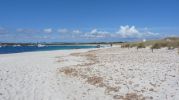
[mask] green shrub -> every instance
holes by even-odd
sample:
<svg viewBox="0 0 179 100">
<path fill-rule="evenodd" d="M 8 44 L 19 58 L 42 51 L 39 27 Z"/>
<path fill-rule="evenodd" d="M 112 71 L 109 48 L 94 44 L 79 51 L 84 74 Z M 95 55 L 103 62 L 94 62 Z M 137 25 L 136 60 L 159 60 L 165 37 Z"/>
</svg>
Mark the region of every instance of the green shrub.
<svg viewBox="0 0 179 100">
<path fill-rule="evenodd" d="M 161 47 L 162 46 L 158 43 L 156 43 L 152 45 L 151 49 L 160 49 Z"/>
<path fill-rule="evenodd" d="M 136 43 L 132 43 L 131 45 L 130 43 L 130 48 L 136 47 L 138 45 Z"/>
<path fill-rule="evenodd" d="M 145 47 L 144 43 L 140 43 L 138 44 L 137 45 L 137 49 L 141 48 L 145 48 Z"/>
<path fill-rule="evenodd" d="M 153 53 L 153 49 L 160 49 L 161 47 L 162 46 L 158 43 L 156 43 L 152 45 L 151 48 L 151 49 Z"/>
</svg>

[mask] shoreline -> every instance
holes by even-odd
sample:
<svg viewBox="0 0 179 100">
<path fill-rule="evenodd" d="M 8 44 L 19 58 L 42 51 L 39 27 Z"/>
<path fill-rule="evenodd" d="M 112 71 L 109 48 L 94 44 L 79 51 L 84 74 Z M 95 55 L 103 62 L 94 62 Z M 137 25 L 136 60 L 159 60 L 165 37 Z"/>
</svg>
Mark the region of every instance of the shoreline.
<svg viewBox="0 0 179 100">
<path fill-rule="evenodd" d="M 84 50 L 96 49 L 100 49 L 98 48 L 81 48 L 77 49 L 73 48 L 75 49 L 68 49 L 54 50 L 43 50 L 31 51 L 27 51 L 14 53 L 4 53 L 0 54 L 0 56 L 3 55 L 7 55 L 16 54 L 29 53 L 36 53 L 40 52 L 38 53 L 45 52 L 43 53 L 48 52 L 50 52 L 48 53 L 52 52 L 56 52 L 60 51 L 58 52 L 63 51 L 64 52 L 68 51 L 72 51 L 72 52 L 77 50 L 81 50 L 79 51 Z"/>
</svg>

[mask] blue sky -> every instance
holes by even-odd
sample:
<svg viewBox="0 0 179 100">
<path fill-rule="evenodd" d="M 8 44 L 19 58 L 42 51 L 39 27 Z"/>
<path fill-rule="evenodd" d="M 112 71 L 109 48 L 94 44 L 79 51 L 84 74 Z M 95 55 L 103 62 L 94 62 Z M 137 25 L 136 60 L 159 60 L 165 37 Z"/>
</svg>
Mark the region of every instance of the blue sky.
<svg viewBox="0 0 179 100">
<path fill-rule="evenodd" d="M 169 36 L 179 36 L 179 0 L 0 0 L 0 42 L 88 42 L 111 41 L 129 41 L 146 39 L 150 39 L 161 38 Z"/>
</svg>

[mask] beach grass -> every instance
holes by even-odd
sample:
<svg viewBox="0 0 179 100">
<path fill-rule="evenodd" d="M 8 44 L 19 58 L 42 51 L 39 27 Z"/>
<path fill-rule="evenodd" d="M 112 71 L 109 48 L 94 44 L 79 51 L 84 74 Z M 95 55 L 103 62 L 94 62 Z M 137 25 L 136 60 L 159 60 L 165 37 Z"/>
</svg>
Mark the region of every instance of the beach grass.
<svg viewBox="0 0 179 100">
<path fill-rule="evenodd" d="M 152 51 L 155 49 L 165 48 L 165 47 L 169 49 L 167 50 L 172 50 L 176 48 L 179 48 L 179 37 L 170 37 L 166 38 L 157 40 L 150 40 L 143 42 L 138 42 L 140 41 L 134 42 L 129 42 L 121 44 L 121 47 L 124 48 L 131 48 L 136 47 L 137 49 L 141 48 L 150 47 Z"/>
</svg>

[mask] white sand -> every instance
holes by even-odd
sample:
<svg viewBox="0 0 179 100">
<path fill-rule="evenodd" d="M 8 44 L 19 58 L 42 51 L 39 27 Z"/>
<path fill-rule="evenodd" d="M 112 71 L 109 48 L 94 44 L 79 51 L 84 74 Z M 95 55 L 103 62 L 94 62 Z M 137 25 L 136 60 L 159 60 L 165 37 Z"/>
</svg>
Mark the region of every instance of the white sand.
<svg viewBox="0 0 179 100">
<path fill-rule="evenodd" d="M 65 51 L 61 51 L 35 52 L 24 53 L 14 54 L 8 54 L 0 55 L 0 100 L 63 100 L 67 99 L 68 95 L 73 95 L 80 96 L 77 94 L 70 94 L 72 93 L 71 88 L 76 88 L 77 91 L 79 87 L 80 88 L 83 89 L 83 86 L 85 85 L 81 85 L 77 80 L 73 86 L 72 84 L 67 87 L 63 87 L 66 82 L 64 81 L 68 80 L 62 77 L 57 79 L 57 68 L 58 68 L 63 65 L 58 62 L 57 62 L 59 58 L 56 57 L 61 57 L 66 56 L 70 53 L 75 52 L 83 52 L 88 50 L 63 50 Z M 67 65 L 76 64 L 75 61 L 77 59 L 73 59 L 73 57 L 68 57 L 69 62 L 64 64 Z M 56 82 L 59 81 L 61 82 Z"/>
<path fill-rule="evenodd" d="M 84 57 L 72 56 L 68 54 L 79 52 L 86 52 L 92 49 L 76 50 L 50 51 L 36 52 L 21 53 L 13 54 L 6 54 L 0 55 L 0 100 L 110 100 L 117 95 L 124 96 L 128 93 L 132 93 L 141 94 L 149 100 L 151 96 L 155 100 L 179 100 L 179 56 L 175 50 L 167 50 L 165 49 L 155 50 L 153 54 L 149 49 L 142 49 L 138 51 L 135 49 L 122 49 L 118 47 L 103 49 L 96 52 L 97 58 L 99 62 L 93 65 L 87 66 L 85 67 L 90 67 L 90 71 L 86 70 L 86 74 L 93 75 L 97 75 L 104 78 L 104 83 L 113 86 L 118 87 L 119 91 L 114 92 L 110 92 L 110 94 L 105 93 L 106 87 L 98 87 L 94 85 L 91 85 L 85 82 L 85 79 L 82 79 L 74 77 L 70 77 L 63 74 L 59 73 L 59 69 L 63 67 L 67 67 L 83 63 L 89 61 Z"/>
</svg>

